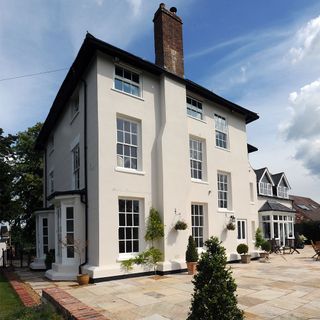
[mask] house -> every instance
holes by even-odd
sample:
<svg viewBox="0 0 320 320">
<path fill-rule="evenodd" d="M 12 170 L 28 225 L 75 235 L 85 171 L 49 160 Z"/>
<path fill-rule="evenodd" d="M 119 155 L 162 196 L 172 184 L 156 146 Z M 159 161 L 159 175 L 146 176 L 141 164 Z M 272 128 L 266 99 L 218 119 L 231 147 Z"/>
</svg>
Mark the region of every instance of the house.
<svg viewBox="0 0 320 320">
<path fill-rule="evenodd" d="M 296 211 L 296 223 L 298 224 L 304 222 L 309 222 L 320 221 L 320 204 L 313 200 L 309 198 L 300 196 L 290 195 L 290 198 L 293 202 L 293 207 Z"/>
<path fill-rule="evenodd" d="M 292 201 L 289 196 L 290 186 L 285 174 L 283 172 L 275 174 L 270 173 L 267 167 L 255 170 L 257 182 L 258 201 L 259 213 L 259 224 L 262 229 L 264 238 L 267 239 L 272 239 L 274 238 L 280 242 L 278 243 L 282 246 L 286 244 L 286 239 L 294 239 L 295 232 L 294 234 L 295 211 L 292 204 Z"/>
<path fill-rule="evenodd" d="M 149 62 L 87 34 L 77 56 L 59 90 L 37 140 L 36 147 L 44 153 L 44 209 L 36 211 L 37 233 L 37 259 L 31 267 L 40 268 L 49 249 L 55 249 L 55 262 L 46 273 L 47 277 L 54 280 L 75 279 L 80 262 L 83 272 L 89 273 L 92 281 L 115 279 L 128 276 L 121 268 L 120 262 L 146 249 L 148 245 L 144 239 L 146 219 L 152 206 L 160 212 L 165 228 L 165 238 L 157 244 L 165 257 L 158 267 L 161 274 L 185 271 L 185 252 L 189 234 L 193 234 L 200 252 L 205 240 L 212 235 L 218 236 L 225 246 L 229 260 L 238 259 L 236 248 L 238 243 L 246 243 L 254 253 L 254 234 L 259 222 L 257 212 L 256 176 L 248 161 L 248 153 L 257 149 L 247 144 L 246 125 L 258 119 L 257 114 L 219 96 L 207 89 L 185 78 L 182 33 L 182 20 L 178 17 L 176 8 L 167 9 L 162 3 L 154 15 L 155 63 Z M 174 231 L 175 222 L 182 219 L 188 222 L 188 229 L 184 231 Z M 146 270 L 137 266 L 129 276 L 146 274 Z M 226 226 L 230 221 L 236 225 L 236 231 L 227 231 Z"/>
</svg>

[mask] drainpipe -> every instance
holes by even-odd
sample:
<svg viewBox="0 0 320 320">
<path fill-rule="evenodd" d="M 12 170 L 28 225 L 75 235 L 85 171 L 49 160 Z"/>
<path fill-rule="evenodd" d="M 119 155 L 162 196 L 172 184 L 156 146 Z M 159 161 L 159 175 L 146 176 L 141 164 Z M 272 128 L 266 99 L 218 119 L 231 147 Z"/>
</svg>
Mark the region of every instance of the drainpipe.
<svg viewBox="0 0 320 320">
<path fill-rule="evenodd" d="M 47 148 L 45 148 L 44 151 L 44 182 L 43 180 L 44 186 L 44 208 L 47 208 Z"/>
<path fill-rule="evenodd" d="M 82 81 L 84 88 L 84 182 L 85 186 L 84 190 L 85 194 L 85 198 L 84 201 L 81 197 L 81 201 L 85 204 L 85 260 L 79 267 L 79 271 L 81 271 L 81 267 L 86 264 L 87 264 L 88 260 L 88 192 L 87 179 L 88 175 L 87 168 L 87 82 L 83 79 L 80 80 Z"/>
</svg>

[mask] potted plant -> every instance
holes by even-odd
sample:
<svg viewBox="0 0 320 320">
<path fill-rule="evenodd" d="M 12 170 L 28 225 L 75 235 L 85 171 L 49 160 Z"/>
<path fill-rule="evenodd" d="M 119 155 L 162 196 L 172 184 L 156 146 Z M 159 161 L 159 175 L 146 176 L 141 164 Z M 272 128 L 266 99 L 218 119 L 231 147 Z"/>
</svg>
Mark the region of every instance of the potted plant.
<svg viewBox="0 0 320 320">
<path fill-rule="evenodd" d="M 188 244 L 186 252 L 186 261 L 189 275 L 193 275 L 196 273 L 196 269 L 198 258 L 198 254 L 195 241 L 194 240 L 192 236 L 190 235 L 188 240 Z"/>
<path fill-rule="evenodd" d="M 174 229 L 178 231 L 179 230 L 186 230 L 188 226 L 186 222 L 182 220 L 178 220 L 175 225 L 174 228 Z"/>
<path fill-rule="evenodd" d="M 46 255 L 45 262 L 46 270 L 48 270 L 52 268 L 52 263 L 56 262 L 55 261 L 55 251 L 54 249 L 50 249 L 48 253 Z"/>
<path fill-rule="evenodd" d="M 241 258 L 241 262 L 244 263 L 250 263 L 251 259 L 251 255 L 249 254 L 247 254 L 249 249 L 247 245 L 243 243 L 237 246 L 237 251 L 239 255 L 240 253 Z"/>
<path fill-rule="evenodd" d="M 264 240 L 262 244 L 261 243 L 261 248 L 263 251 L 264 252 L 260 252 L 260 257 L 263 258 L 268 258 L 269 254 L 269 253 L 271 250 L 271 246 L 270 242 L 269 242 L 265 240 Z"/>
<path fill-rule="evenodd" d="M 236 227 L 234 223 L 233 222 L 229 222 L 226 226 L 227 230 L 235 230 Z"/>
<path fill-rule="evenodd" d="M 84 249 L 86 245 L 83 241 L 71 238 L 70 237 L 69 241 L 67 236 L 66 239 L 67 240 L 61 241 L 62 245 L 66 246 L 68 245 L 69 246 L 72 244 L 74 251 L 78 257 L 79 260 L 78 269 L 77 281 L 79 285 L 85 285 L 89 283 L 89 275 L 86 273 L 82 273 L 81 267 L 82 265 L 82 258 L 81 260 L 82 255 L 81 254 Z"/>
<path fill-rule="evenodd" d="M 266 258 L 267 254 L 268 254 L 262 247 L 266 241 L 263 237 L 262 232 L 260 228 L 257 228 L 255 235 L 255 247 L 259 249 L 264 250 L 259 252 L 260 258 Z"/>
</svg>

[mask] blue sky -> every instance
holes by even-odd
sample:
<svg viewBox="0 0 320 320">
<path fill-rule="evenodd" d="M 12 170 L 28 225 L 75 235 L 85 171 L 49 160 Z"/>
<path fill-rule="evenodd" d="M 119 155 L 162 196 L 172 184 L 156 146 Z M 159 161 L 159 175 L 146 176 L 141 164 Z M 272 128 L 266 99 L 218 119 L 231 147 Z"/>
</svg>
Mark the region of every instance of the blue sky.
<svg viewBox="0 0 320 320">
<path fill-rule="evenodd" d="M 258 147 L 259 151 L 249 157 L 254 168 L 268 166 L 272 173 L 285 171 L 292 188 L 292 193 L 311 197 L 320 201 L 320 40 L 320 2 L 312 0 L 242 0 L 179 0 L 166 2 L 167 7 L 176 6 L 184 24 L 184 41 L 186 77 L 243 106 L 259 113 L 260 119 L 248 126 L 248 141 Z M 159 5 L 159 1 L 147 0 L 59 0 L 52 1 L 31 0 L 0 0 L 0 126 L 8 133 L 15 133 L 44 120 L 67 70 L 36 76 L 4 81 L 1 79 L 69 67 L 82 43 L 87 30 L 95 36 L 153 62 L 154 58 L 153 37 L 153 15 Z"/>
</svg>

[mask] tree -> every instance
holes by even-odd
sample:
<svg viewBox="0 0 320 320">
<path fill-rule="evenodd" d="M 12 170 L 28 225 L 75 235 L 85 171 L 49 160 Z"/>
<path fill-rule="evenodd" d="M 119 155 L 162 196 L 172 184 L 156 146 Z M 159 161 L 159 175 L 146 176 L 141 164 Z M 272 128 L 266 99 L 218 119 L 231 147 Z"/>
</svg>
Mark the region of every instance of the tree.
<svg viewBox="0 0 320 320">
<path fill-rule="evenodd" d="M 194 289 L 191 308 L 187 320 L 194 320 L 202 319 L 211 320 L 244 320 L 243 313 L 237 306 L 236 289 L 237 287 L 232 276 L 232 271 L 227 266 L 227 260 L 225 252 L 225 248 L 221 246 L 221 242 L 215 237 L 212 237 L 204 243 L 208 250 L 202 254 L 197 268 L 198 272 L 193 281 Z"/>
<path fill-rule="evenodd" d="M 161 220 L 160 214 L 159 213 L 156 209 L 152 208 L 151 207 L 147 223 L 147 228 L 145 236 L 145 240 L 147 241 L 151 241 L 153 247 L 153 242 L 164 237 L 164 226 Z"/>
<path fill-rule="evenodd" d="M 34 243 L 35 237 L 35 222 L 32 214 L 37 208 L 42 207 L 42 179 L 43 171 L 42 154 L 34 149 L 34 144 L 42 126 L 41 122 L 23 132 L 19 132 L 16 136 L 11 135 L 3 136 L 3 131 L 0 127 L 0 221 L 9 223 L 11 227 L 11 235 L 14 242 Z"/>
<path fill-rule="evenodd" d="M 14 174 L 13 183 L 13 199 L 19 202 L 19 209 L 16 213 L 13 229 L 13 236 L 17 236 L 19 241 L 33 243 L 35 240 L 35 220 L 33 216 L 33 212 L 42 206 L 42 195 L 43 191 L 42 187 L 43 167 L 42 154 L 34 148 L 36 140 L 43 124 L 37 122 L 37 124 L 23 132 L 19 132 L 15 143 L 13 146 L 14 161 L 13 170 Z"/>
<path fill-rule="evenodd" d="M 12 183 L 13 179 L 13 152 L 12 148 L 17 136 L 10 135 L 4 136 L 2 127 L 0 128 L 0 222 L 11 222 L 14 216 L 15 210 L 15 204 L 12 200 L 13 187 Z"/>
<path fill-rule="evenodd" d="M 256 248 L 260 248 L 265 241 L 263 237 L 262 232 L 260 228 L 257 228 L 255 235 L 255 246 Z"/>
</svg>

